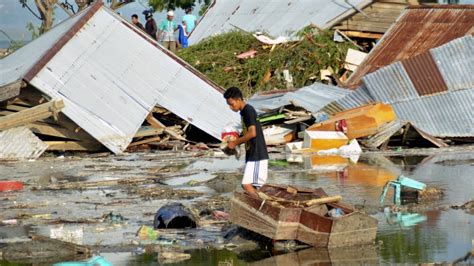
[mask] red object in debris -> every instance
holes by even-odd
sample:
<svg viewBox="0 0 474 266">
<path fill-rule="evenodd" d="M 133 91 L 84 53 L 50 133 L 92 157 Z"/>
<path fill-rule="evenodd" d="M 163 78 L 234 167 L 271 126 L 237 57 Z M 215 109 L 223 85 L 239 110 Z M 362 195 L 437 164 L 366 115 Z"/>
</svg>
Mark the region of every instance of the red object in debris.
<svg viewBox="0 0 474 266">
<path fill-rule="evenodd" d="M 23 189 L 23 183 L 18 181 L 0 181 L 0 192 L 10 191 L 21 190 Z"/>
<path fill-rule="evenodd" d="M 228 136 L 230 136 L 232 140 L 233 139 L 237 139 L 239 137 L 239 133 L 234 131 L 232 132 L 222 132 L 221 135 L 221 140 L 226 140 Z"/>
<path fill-rule="evenodd" d="M 342 119 L 340 120 L 335 123 L 336 131 L 339 131 L 344 133 L 347 134 L 347 121 L 344 119 Z"/>
</svg>

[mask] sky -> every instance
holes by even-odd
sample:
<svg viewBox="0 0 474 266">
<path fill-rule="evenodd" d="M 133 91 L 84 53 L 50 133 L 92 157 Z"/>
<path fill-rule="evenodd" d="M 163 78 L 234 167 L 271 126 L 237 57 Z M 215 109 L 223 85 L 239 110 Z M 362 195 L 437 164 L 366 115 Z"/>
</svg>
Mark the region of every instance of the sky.
<svg viewBox="0 0 474 266">
<path fill-rule="evenodd" d="M 39 20 L 29 12 L 26 8 L 22 8 L 18 0 L 0 0 L 0 48 L 5 48 L 9 46 L 8 38 L 1 32 L 3 31 L 15 41 L 29 41 L 31 38 L 31 33 L 27 30 L 26 25 L 30 22 L 36 25 L 40 25 L 40 20 Z M 143 25 L 145 21 L 141 12 L 149 7 L 147 5 L 148 0 L 136 0 L 136 1 L 127 5 L 122 8 L 117 10 L 125 19 L 130 20 L 131 14 L 137 14 Z M 55 10 L 56 14 L 55 19 L 55 24 L 59 23 L 69 16 L 60 8 L 58 6 Z M 180 9 L 175 11 L 175 21 L 179 22 L 184 14 L 183 10 Z M 165 17 L 165 12 L 155 13 L 154 17 L 158 24 Z M 474 4 L 474 0 L 460 0 L 458 4 Z M 28 0 L 29 5 L 33 10 L 37 11 L 33 0 Z M 197 3 L 194 12 L 197 15 L 201 6 Z M 75 0 L 58 0 L 61 1 L 67 1 L 70 3 L 75 3 Z M 449 2 L 446 0 L 439 0 L 440 3 L 444 3 Z"/>
<path fill-rule="evenodd" d="M 7 48 L 10 40 L 1 32 L 4 31 L 12 39 L 16 41 L 27 41 L 31 40 L 31 34 L 25 26 L 30 22 L 37 26 L 41 24 L 40 20 L 38 19 L 25 8 L 23 8 L 18 0 L 0 0 L 0 48 Z M 138 0 L 117 10 L 125 19 L 130 20 L 132 14 L 136 14 L 139 16 L 139 20 L 144 24 L 145 20 L 142 12 L 146 9 L 148 9 L 147 0 Z M 59 7 L 55 8 L 55 19 L 54 24 L 58 24 L 70 16 Z M 184 10 L 179 9 L 175 11 L 175 20 L 178 24 L 184 14 Z M 159 23 L 163 19 L 166 17 L 166 12 L 154 13 L 155 20 Z M 33 0 L 28 0 L 29 5 L 36 13 L 37 10 Z M 197 2 L 194 12 L 196 16 L 199 12 L 200 6 Z M 75 3 L 75 0 L 67 0 L 71 4 Z M 59 0 L 62 2 L 66 0 Z"/>
</svg>

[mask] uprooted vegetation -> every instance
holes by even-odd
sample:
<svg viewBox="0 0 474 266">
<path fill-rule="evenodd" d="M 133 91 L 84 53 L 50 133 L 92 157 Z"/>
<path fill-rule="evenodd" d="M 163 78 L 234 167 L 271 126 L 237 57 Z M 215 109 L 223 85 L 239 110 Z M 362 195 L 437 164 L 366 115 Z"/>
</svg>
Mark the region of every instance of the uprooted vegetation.
<svg viewBox="0 0 474 266">
<path fill-rule="evenodd" d="M 356 48 L 351 42 L 333 42 L 333 31 L 327 31 L 316 32 L 311 28 L 306 28 L 299 33 L 300 39 L 299 41 L 275 45 L 266 45 L 258 41 L 252 34 L 241 31 L 233 31 L 208 38 L 193 46 L 178 51 L 178 55 L 212 80 L 223 87 L 239 86 L 247 97 L 256 92 L 277 89 L 297 88 L 306 86 L 321 80 L 321 71 L 330 67 L 338 78 L 346 72 L 343 68 L 344 61 L 348 48 Z M 235 56 L 254 49 L 257 53 L 251 58 L 239 59 Z M 284 77 L 283 70 L 288 70 L 293 79 L 290 85 Z"/>
</svg>

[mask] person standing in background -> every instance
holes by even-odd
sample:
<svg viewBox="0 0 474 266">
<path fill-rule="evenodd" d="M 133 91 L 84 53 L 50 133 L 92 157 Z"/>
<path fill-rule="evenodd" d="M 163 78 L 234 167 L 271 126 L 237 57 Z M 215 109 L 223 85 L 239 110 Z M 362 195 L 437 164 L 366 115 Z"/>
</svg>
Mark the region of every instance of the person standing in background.
<svg viewBox="0 0 474 266">
<path fill-rule="evenodd" d="M 186 8 L 185 12 L 186 14 L 184 15 L 182 20 L 186 23 L 186 33 L 189 35 L 195 27 L 197 23 L 197 18 L 196 16 L 192 14 L 193 9 L 190 7 L 188 8 Z"/>
<path fill-rule="evenodd" d="M 186 23 L 183 19 L 182 24 L 178 25 L 178 42 L 180 47 L 183 48 L 187 48 L 188 46 L 188 35 L 186 30 L 187 26 L 186 27 Z"/>
<path fill-rule="evenodd" d="M 137 14 L 133 14 L 131 17 L 131 20 L 132 24 L 144 31 L 145 31 L 145 29 L 141 23 L 140 23 L 138 19 L 138 15 Z"/>
<path fill-rule="evenodd" d="M 177 30 L 177 26 L 175 22 L 173 20 L 174 16 L 174 12 L 171 10 L 167 12 L 167 18 L 160 23 L 158 35 L 158 39 L 163 46 L 169 50 L 173 52 L 175 52 L 176 48 L 176 40 L 174 32 Z"/>
<path fill-rule="evenodd" d="M 145 30 L 152 38 L 156 40 L 157 38 L 157 28 L 155 20 L 153 19 L 153 15 L 151 12 L 147 12 L 143 14 L 145 14 L 146 22 L 145 26 Z"/>
</svg>

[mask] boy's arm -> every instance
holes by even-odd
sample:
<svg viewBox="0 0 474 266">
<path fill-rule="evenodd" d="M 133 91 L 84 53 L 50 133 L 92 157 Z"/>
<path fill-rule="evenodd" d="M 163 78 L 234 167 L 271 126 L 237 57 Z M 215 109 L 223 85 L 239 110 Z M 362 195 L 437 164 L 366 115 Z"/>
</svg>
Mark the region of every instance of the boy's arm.
<svg viewBox="0 0 474 266">
<path fill-rule="evenodd" d="M 233 141 L 228 142 L 228 147 L 231 149 L 235 149 L 236 146 L 246 142 L 256 137 L 256 127 L 255 125 L 251 125 L 247 130 L 247 132 L 241 137 Z"/>
</svg>

